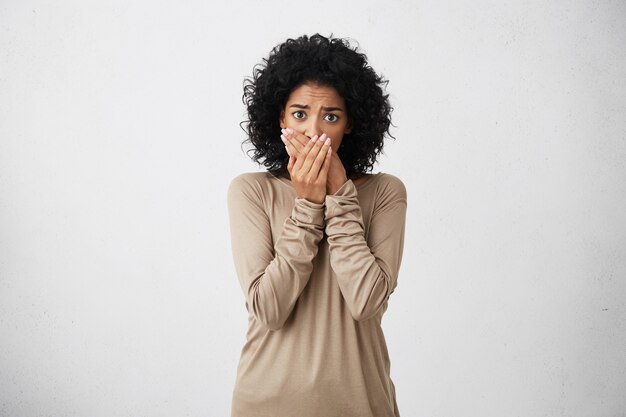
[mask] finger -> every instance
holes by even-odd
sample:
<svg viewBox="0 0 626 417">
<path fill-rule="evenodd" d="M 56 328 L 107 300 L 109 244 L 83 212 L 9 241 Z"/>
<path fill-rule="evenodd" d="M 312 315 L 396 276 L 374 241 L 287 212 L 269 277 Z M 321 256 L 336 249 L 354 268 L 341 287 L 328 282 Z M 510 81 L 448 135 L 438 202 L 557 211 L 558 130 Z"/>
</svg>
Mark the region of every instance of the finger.
<svg viewBox="0 0 626 417">
<path fill-rule="evenodd" d="M 301 171 L 303 174 L 307 174 L 311 173 L 315 179 L 316 178 L 320 167 L 318 167 L 318 171 L 313 172 L 313 165 L 320 151 L 323 146 L 326 139 L 327 138 L 325 134 L 322 134 L 315 142 L 312 147 L 309 151 L 305 158 L 304 164 L 302 166 Z"/>
<path fill-rule="evenodd" d="M 300 143 L 303 148 L 306 144 L 310 139 L 310 138 L 301 132 L 296 131 L 290 128 L 282 128 L 281 131 L 282 135 L 286 137 L 288 139 L 293 139 Z"/>
<path fill-rule="evenodd" d="M 283 135 L 280 136 L 284 144 L 288 154 L 297 158 L 300 152 L 302 147 L 301 148 L 299 143 L 298 142 L 298 147 L 294 146 L 295 141 L 291 140 Z"/>
<path fill-rule="evenodd" d="M 290 155 L 287 167 L 287 169 L 291 177 L 291 171 L 292 171 L 295 158 L 294 157 Z"/>
<path fill-rule="evenodd" d="M 285 144 L 290 143 L 292 148 L 296 150 L 296 155 L 303 150 L 307 143 L 310 139 L 305 135 L 299 132 L 294 131 L 288 128 L 281 130 L 282 134 L 281 137 L 285 143 Z"/>
<path fill-rule="evenodd" d="M 302 148 L 304 147 L 310 138 L 304 134 L 300 132 L 294 131 L 290 129 L 287 129 L 288 137 L 290 137 L 295 140 L 294 141 L 296 146 L 296 148 L 298 143 L 300 144 Z"/>
<path fill-rule="evenodd" d="M 330 137 L 326 137 L 311 167 L 310 172 L 316 179 L 319 176 L 320 170 L 328 155 L 328 148 L 330 147 L 331 141 Z M 322 142 L 320 139 L 318 142 Z"/>
<path fill-rule="evenodd" d="M 281 139 L 283 142 L 285 146 L 285 148 L 289 156 L 293 155 L 297 155 L 297 151 L 295 149 L 286 138 L 282 135 L 281 134 Z"/>
<path fill-rule="evenodd" d="M 294 165 L 294 170 L 299 171 L 301 170 L 304 163 L 305 163 L 306 157 L 317 141 L 318 137 L 316 135 L 311 138 L 311 139 L 306 145 L 303 150 L 299 153 Z M 308 172 L 308 166 L 307 168 L 304 172 L 304 173 Z"/>
<path fill-rule="evenodd" d="M 285 136 L 286 143 L 289 145 L 292 152 L 295 152 L 296 155 L 300 154 L 304 149 L 306 145 L 306 143 L 311 139 L 305 136 L 301 136 L 305 139 L 290 137 L 292 136 L 287 136 L 286 138 Z"/>
<path fill-rule="evenodd" d="M 325 156 L 324 161 L 320 170 L 319 176 L 318 178 L 322 183 L 326 183 L 327 181 L 327 177 L 331 163 L 332 158 L 333 154 L 331 145 L 329 146 Z"/>
</svg>

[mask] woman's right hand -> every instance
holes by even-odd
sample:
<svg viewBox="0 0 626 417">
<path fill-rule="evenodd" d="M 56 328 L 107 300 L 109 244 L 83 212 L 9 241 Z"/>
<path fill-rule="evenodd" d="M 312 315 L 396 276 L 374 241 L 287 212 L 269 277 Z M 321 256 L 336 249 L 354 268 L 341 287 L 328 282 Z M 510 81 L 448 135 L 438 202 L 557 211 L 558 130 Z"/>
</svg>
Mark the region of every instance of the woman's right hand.
<svg viewBox="0 0 626 417">
<path fill-rule="evenodd" d="M 320 204 L 325 201 L 326 193 L 327 176 L 330 165 L 332 149 L 330 145 L 330 139 L 324 133 L 319 138 L 316 134 L 297 154 L 297 159 L 295 149 L 290 149 L 289 146 L 294 146 L 287 143 L 286 146 L 290 156 L 287 168 L 291 181 L 299 198 L 304 198 L 312 202 Z"/>
</svg>

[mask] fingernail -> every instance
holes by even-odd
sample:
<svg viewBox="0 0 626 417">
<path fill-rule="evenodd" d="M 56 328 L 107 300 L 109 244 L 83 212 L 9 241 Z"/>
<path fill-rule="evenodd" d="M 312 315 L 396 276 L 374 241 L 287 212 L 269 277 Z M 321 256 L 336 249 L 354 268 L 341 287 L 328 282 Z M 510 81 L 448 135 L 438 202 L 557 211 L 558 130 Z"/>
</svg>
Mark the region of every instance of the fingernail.
<svg viewBox="0 0 626 417">
<path fill-rule="evenodd" d="M 285 145 L 287 145 L 287 141 L 285 137 L 283 135 L 279 136 L 281 137 L 281 139 Z"/>
<path fill-rule="evenodd" d="M 320 137 L 319 139 L 321 140 L 325 140 L 327 136 L 324 132 Z"/>
<path fill-rule="evenodd" d="M 317 134 L 316 136 L 315 134 L 311 139 L 310 141 L 313 142 L 315 142 L 318 138 Z"/>
<path fill-rule="evenodd" d="M 284 129 L 290 134 L 294 133 L 293 132 L 293 130 L 289 128 Z"/>
<path fill-rule="evenodd" d="M 325 145 L 330 145 L 331 141 L 330 137 L 327 137 L 325 141 Z"/>
</svg>

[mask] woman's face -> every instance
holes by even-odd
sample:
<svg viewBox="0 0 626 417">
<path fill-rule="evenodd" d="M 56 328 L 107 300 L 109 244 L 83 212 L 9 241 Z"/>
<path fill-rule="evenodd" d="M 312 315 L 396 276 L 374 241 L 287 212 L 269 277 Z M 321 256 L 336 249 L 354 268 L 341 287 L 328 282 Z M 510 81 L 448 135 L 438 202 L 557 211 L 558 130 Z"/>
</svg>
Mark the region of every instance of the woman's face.
<svg viewBox="0 0 626 417">
<path fill-rule="evenodd" d="M 309 137 L 324 133 L 331 138 L 331 147 L 336 153 L 345 133 L 350 133 L 351 129 L 344 100 L 333 87 L 325 86 L 312 82 L 308 82 L 293 90 L 289 97 L 280 117 L 280 128 L 290 128 Z"/>
</svg>

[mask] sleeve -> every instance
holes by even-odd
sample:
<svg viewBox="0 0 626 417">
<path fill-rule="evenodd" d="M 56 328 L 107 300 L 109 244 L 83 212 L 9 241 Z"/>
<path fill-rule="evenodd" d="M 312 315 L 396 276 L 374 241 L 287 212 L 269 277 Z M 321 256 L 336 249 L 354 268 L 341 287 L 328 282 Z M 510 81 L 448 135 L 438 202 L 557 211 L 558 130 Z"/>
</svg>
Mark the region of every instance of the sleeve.
<svg viewBox="0 0 626 417">
<path fill-rule="evenodd" d="M 405 222 L 407 205 L 406 189 L 401 180 L 387 173 L 389 180 L 383 190 L 379 192 L 370 223 L 368 238 L 366 242 L 361 209 L 357 197 L 357 191 L 353 182 L 349 179 L 335 194 L 326 196 L 325 216 L 327 240 L 329 245 L 331 266 L 336 276 L 341 292 L 354 319 L 358 321 L 365 320 L 375 315 L 383 308 L 383 312 L 389 297 L 396 287 L 398 274 L 401 263 L 404 243 Z"/>
<path fill-rule="evenodd" d="M 318 245 L 324 234 L 324 204 L 311 202 L 303 198 L 296 198 L 290 217 L 286 218 L 283 229 L 274 246 L 270 221 L 264 209 L 263 198 L 260 185 L 246 179 L 240 175 L 231 181 L 228 189 L 227 198 L 230 225 L 232 254 L 238 279 L 245 296 L 247 311 L 270 330 L 278 330 L 283 326 L 309 279 L 313 268 L 313 261 L 318 251 Z"/>
</svg>

